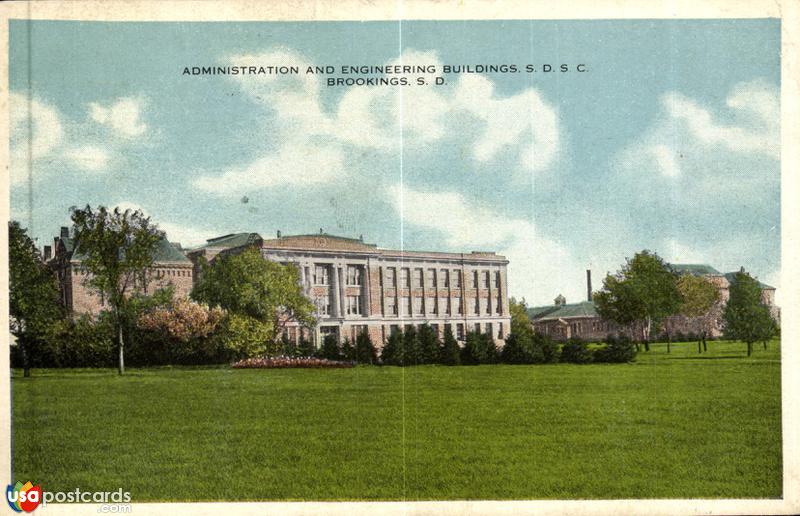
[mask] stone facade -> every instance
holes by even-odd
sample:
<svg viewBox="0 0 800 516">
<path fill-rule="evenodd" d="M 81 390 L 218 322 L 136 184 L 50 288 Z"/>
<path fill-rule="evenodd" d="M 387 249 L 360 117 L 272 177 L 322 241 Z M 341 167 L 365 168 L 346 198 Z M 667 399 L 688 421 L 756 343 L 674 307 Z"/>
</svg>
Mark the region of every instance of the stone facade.
<svg viewBox="0 0 800 516">
<path fill-rule="evenodd" d="M 70 314 L 77 315 L 86 314 L 95 315 L 109 307 L 106 299 L 86 284 L 91 276 L 82 266 L 80 253 L 74 250 L 68 228 L 62 226 L 60 236 L 54 238 L 53 255 L 49 246 L 45 246 L 44 259 L 57 277 L 62 302 Z M 181 252 L 164 238 L 156 249 L 156 260 L 153 267 L 147 271 L 144 278 L 138 278 L 132 287 L 130 292 L 151 293 L 158 289 L 171 285 L 175 286 L 175 296 L 188 296 L 193 286 L 193 264 Z"/>
<path fill-rule="evenodd" d="M 504 257 L 491 252 L 451 253 L 385 250 L 357 239 L 344 238 L 321 233 L 316 235 L 285 236 L 272 239 L 251 239 L 246 243 L 221 250 L 214 248 L 215 255 L 238 252 L 248 247 L 257 247 L 265 259 L 286 264 L 293 263 L 299 268 L 301 283 L 305 293 L 317 306 L 317 325 L 311 332 L 292 324 L 287 327 L 286 337 L 297 342 L 302 334 L 318 344 L 327 333 L 352 340 L 358 332 L 366 328 L 375 344 L 381 346 L 392 332 L 410 325 L 431 324 L 442 337 L 448 325 L 457 339 L 462 340 L 467 332 L 473 330 L 491 334 L 497 344 L 501 345 L 510 328 L 506 270 L 508 262 Z M 195 262 L 208 256 L 208 249 L 225 240 L 232 242 L 241 241 L 240 235 L 227 235 L 210 241 L 208 246 L 189 252 L 188 256 Z"/>
</svg>

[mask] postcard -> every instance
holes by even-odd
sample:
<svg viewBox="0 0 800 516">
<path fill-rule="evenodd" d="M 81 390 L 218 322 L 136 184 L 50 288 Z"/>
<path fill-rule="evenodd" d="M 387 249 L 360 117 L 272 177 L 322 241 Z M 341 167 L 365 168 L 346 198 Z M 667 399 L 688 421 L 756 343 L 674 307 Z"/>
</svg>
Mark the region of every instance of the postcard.
<svg viewBox="0 0 800 516">
<path fill-rule="evenodd" d="M 6 502 L 17 513 L 387 513 L 440 514 L 529 513 L 779 514 L 797 512 L 796 352 L 796 180 L 790 170 L 797 96 L 793 24 L 797 4 L 724 6 L 709 2 L 690 7 L 655 3 L 603 11 L 579 3 L 547 13 L 516 1 L 467 5 L 430 2 L 279 6 L 202 2 L 97 4 L 13 3 L 5 10 L 7 254 L 2 257 L 9 327 L 1 358 L 10 378 L 4 383 Z"/>
</svg>

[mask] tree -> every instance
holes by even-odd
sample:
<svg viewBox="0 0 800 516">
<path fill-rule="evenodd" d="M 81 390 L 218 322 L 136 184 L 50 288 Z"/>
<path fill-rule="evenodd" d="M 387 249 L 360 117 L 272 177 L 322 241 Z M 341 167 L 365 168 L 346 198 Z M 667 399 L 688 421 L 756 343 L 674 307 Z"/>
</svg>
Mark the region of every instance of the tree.
<svg viewBox="0 0 800 516">
<path fill-rule="evenodd" d="M 9 235 L 9 300 L 10 330 L 17 340 L 22 357 L 24 376 L 30 376 L 30 355 L 35 352 L 36 343 L 41 340 L 53 323 L 63 318 L 63 314 L 54 275 L 42 261 L 34 243 L 16 221 L 8 223 Z"/>
<path fill-rule="evenodd" d="M 381 352 L 381 362 L 386 365 L 394 365 L 403 366 L 406 360 L 405 355 L 403 333 L 400 331 L 396 331 L 391 333 Z"/>
<path fill-rule="evenodd" d="M 403 346 L 404 352 L 403 356 L 404 360 L 402 364 L 407 366 L 420 364 L 424 362 L 424 357 L 421 350 L 419 336 L 415 326 L 413 325 L 408 325 L 403 332 Z"/>
<path fill-rule="evenodd" d="M 123 328 L 125 324 L 124 317 L 128 294 L 135 289 L 135 280 L 146 281 L 146 270 L 152 266 L 154 253 L 159 242 L 164 236 L 139 209 L 134 211 L 127 209 L 121 212 L 118 207 L 111 211 L 102 206 L 95 211 L 88 205 L 82 209 L 73 207 L 71 216 L 74 227 L 74 250 L 81 255 L 81 265 L 88 273 L 86 284 L 108 299 L 115 322 L 118 352 L 118 369 L 120 374 L 124 374 L 124 349 Z"/>
<path fill-rule="evenodd" d="M 437 332 L 433 328 L 432 326 L 426 323 L 420 326 L 418 333 L 419 351 L 419 364 L 428 364 L 435 363 L 438 357 L 439 345 Z"/>
<path fill-rule="evenodd" d="M 729 287 L 730 295 L 723 313 L 723 318 L 725 323 L 724 334 L 726 338 L 744 341 L 747 345 L 747 355 L 751 356 L 753 342 L 769 340 L 776 332 L 776 325 L 770 313 L 769 308 L 761 302 L 762 289 L 758 281 L 742 270 L 736 273 L 734 280 Z"/>
<path fill-rule="evenodd" d="M 299 271 L 295 265 L 283 265 L 264 259 L 257 249 L 249 248 L 243 252 L 219 257 L 211 264 L 202 264 L 202 273 L 190 296 L 195 300 L 213 307 L 218 306 L 229 312 L 250 317 L 269 327 L 270 338 L 277 343 L 283 333 L 283 329 L 293 320 L 306 328 L 315 325 L 314 305 L 304 294 L 300 284 Z"/>
<path fill-rule="evenodd" d="M 706 345 L 706 337 L 710 327 L 714 322 L 714 317 L 711 309 L 720 301 L 720 295 L 718 287 L 708 280 L 699 275 L 685 274 L 678 279 L 678 289 L 681 295 L 680 314 L 688 318 L 701 318 L 701 324 L 698 343 L 698 353 L 701 353 L 701 341 L 704 349 Z"/>
<path fill-rule="evenodd" d="M 338 341 L 337 336 L 333 334 L 329 334 L 324 337 L 322 345 L 318 353 L 320 357 L 330 360 L 341 360 L 341 350 Z"/>
<path fill-rule="evenodd" d="M 439 363 L 446 365 L 460 365 L 460 356 L 461 350 L 459 345 L 452 332 L 452 328 L 448 325 L 445 329 L 444 338 L 442 345 L 439 351 Z"/>
<path fill-rule="evenodd" d="M 366 328 L 357 335 L 355 343 L 355 361 L 362 364 L 374 364 L 377 360 L 377 353 Z"/>
<path fill-rule="evenodd" d="M 511 317 L 510 333 L 522 339 L 531 338 L 533 335 L 533 331 L 528 313 L 528 308 L 524 298 L 518 302 L 513 296 L 509 301 L 509 310 Z"/>
<path fill-rule="evenodd" d="M 465 365 L 490 364 L 497 362 L 497 349 L 490 335 L 475 331 L 471 331 L 466 334 L 465 344 L 461 351 L 461 362 Z"/>
<path fill-rule="evenodd" d="M 645 349 L 649 352 L 649 340 L 652 331 L 660 327 L 665 318 L 677 312 L 681 302 L 681 297 L 677 285 L 677 276 L 657 254 L 645 250 L 630 258 L 616 275 L 607 275 L 603 282 L 603 289 L 593 295 L 597 311 L 602 318 L 611 320 L 621 325 L 639 324 L 642 332 L 641 338 L 645 344 Z"/>
</svg>

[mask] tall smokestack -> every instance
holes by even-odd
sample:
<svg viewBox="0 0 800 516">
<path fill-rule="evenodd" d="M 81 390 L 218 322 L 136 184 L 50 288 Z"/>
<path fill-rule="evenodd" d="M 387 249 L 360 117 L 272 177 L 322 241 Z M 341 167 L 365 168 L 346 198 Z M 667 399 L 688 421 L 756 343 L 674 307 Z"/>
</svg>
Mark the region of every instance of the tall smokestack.
<svg viewBox="0 0 800 516">
<path fill-rule="evenodd" d="M 591 270 L 586 270 L 587 284 L 587 301 L 591 302 L 592 300 L 592 291 L 591 274 Z"/>
</svg>

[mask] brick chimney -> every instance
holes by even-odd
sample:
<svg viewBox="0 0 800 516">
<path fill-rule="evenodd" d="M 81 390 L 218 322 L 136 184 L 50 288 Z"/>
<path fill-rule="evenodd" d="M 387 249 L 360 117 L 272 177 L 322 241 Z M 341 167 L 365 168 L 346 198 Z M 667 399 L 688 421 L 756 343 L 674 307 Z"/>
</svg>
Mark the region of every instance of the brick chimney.
<svg viewBox="0 0 800 516">
<path fill-rule="evenodd" d="M 281 230 L 277 230 L 277 238 L 281 238 Z"/>
<path fill-rule="evenodd" d="M 51 259 L 52 250 L 51 246 L 47 245 L 45 245 L 43 249 L 43 257 L 45 261 L 47 261 Z"/>
<path fill-rule="evenodd" d="M 60 237 L 63 238 L 69 238 L 69 228 L 67 227 L 62 226 L 60 229 Z"/>
<path fill-rule="evenodd" d="M 587 301 L 591 302 L 592 300 L 592 289 L 591 274 L 591 270 L 586 269 L 587 285 Z"/>
</svg>

